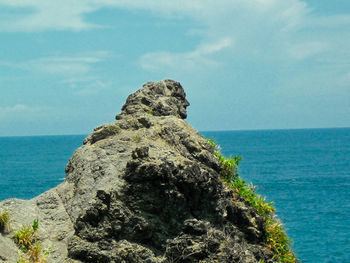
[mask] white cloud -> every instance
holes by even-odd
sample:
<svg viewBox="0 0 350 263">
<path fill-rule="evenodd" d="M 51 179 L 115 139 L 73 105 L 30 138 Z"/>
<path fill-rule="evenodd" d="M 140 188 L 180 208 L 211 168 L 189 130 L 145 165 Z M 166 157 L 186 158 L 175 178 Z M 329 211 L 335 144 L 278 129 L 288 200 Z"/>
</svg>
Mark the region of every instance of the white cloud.
<svg viewBox="0 0 350 263">
<path fill-rule="evenodd" d="M 26 105 L 21 104 L 17 104 L 13 106 L 1 107 L 0 108 L 0 112 L 4 114 L 9 113 L 17 113 L 29 111 L 36 110 Z"/>
<path fill-rule="evenodd" d="M 346 26 L 350 26 L 350 15 L 346 14 L 343 14 L 339 15 L 334 15 L 319 17 L 310 17 L 307 22 L 307 25 L 311 27 L 328 28 L 332 29 L 339 27 Z"/>
<path fill-rule="evenodd" d="M 6 20 L 0 20 L 0 31 L 20 31 L 28 32 L 48 30 L 72 30 L 76 31 L 85 30 L 96 26 L 84 20 L 84 15 L 97 10 L 99 7 L 93 5 L 92 1 L 86 1 L 69 0 L 55 1 L 37 0 L 33 1 L 17 0 L 0 0 L 0 6 L 8 7 L 16 11 L 22 11 L 21 15 L 11 16 L 8 13 L 0 12 L 6 16 Z"/>
<path fill-rule="evenodd" d="M 195 0 L 191 1 L 180 0 L 176 1 L 149 1 L 136 0 L 132 1 L 117 1 L 120 7 L 132 9 L 145 9 L 156 15 L 168 18 L 183 16 L 190 17 L 205 28 L 197 33 L 201 38 L 201 46 L 211 45 L 219 39 L 234 39 L 234 46 L 221 50 L 226 55 L 221 58 L 228 66 L 238 60 L 244 63 L 244 58 L 257 64 L 261 62 L 263 65 L 267 63 L 283 66 L 307 60 L 314 60 L 315 66 L 320 59 L 345 57 L 350 58 L 346 47 L 350 45 L 350 37 L 347 32 L 350 24 L 350 15 L 336 15 L 328 16 L 315 14 L 305 1 L 297 0 L 224 0 L 218 1 L 204 0 L 200 1 Z M 165 50 L 147 53 L 141 57 L 140 64 L 144 69 L 155 71 L 173 70 L 177 68 L 186 69 L 192 69 L 200 67 L 217 67 L 220 60 L 215 56 L 210 56 L 197 47 L 190 51 L 180 53 L 176 52 L 172 53 Z M 331 28 L 337 27 L 336 31 Z"/>
<path fill-rule="evenodd" d="M 67 85 L 72 89 L 75 95 L 93 95 L 98 93 L 107 88 L 108 88 L 109 84 L 100 80 L 98 75 L 95 70 L 95 65 L 104 61 L 109 54 L 107 51 L 96 51 L 94 52 L 85 53 L 72 56 L 58 56 L 44 57 L 27 61 L 18 62 L 18 63 L 4 61 L 0 61 L 0 66 L 8 67 L 23 70 L 34 72 L 38 72 L 42 74 L 57 75 L 63 77 L 62 84 Z M 10 108 L 2 108 L 3 112 L 17 109 L 18 110 L 25 107 L 24 105 L 16 105 L 16 107 Z"/>
<path fill-rule="evenodd" d="M 48 30 L 68 30 L 79 31 L 99 27 L 99 26 L 86 20 L 85 15 L 97 11 L 102 8 L 119 8 L 135 10 L 146 10 L 151 12 L 156 15 L 170 18 L 175 17 L 182 17 L 186 16 L 194 19 L 206 25 L 210 26 L 218 22 L 226 21 L 227 25 L 231 23 L 229 21 L 247 14 L 251 11 L 262 18 L 270 20 L 269 15 L 274 14 L 282 15 L 278 21 L 288 25 L 296 23 L 295 17 L 305 12 L 304 3 L 298 0 L 286 0 L 282 1 L 272 0 L 252 0 L 248 1 L 244 0 L 222 0 L 218 1 L 206 0 L 194 0 L 190 1 L 186 0 L 169 1 L 159 0 L 68 0 L 55 1 L 39 0 L 34 1 L 22 0 L 0 0 L 0 6 L 7 7 L 0 12 L 0 31 L 20 31 L 28 32 Z M 20 13 L 13 15 L 13 10 Z M 12 9 L 9 13 L 8 8 Z"/>
<path fill-rule="evenodd" d="M 314 15 L 304 0 L 222 0 L 218 1 L 206 0 L 179 0 L 175 1 L 151 0 L 67 0 L 56 1 L 38 0 L 34 1 L 22 0 L 0 0 L 0 31 L 18 31 L 33 32 L 47 30 L 65 30 L 80 31 L 103 26 L 87 20 L 86 15 L 97 11 L 103 8 L 115 8 L 146 11 L 166 19 L 171 19 L 175 17 L 187 17 L 194 20 L 200 25 L 206 27 L 201 31 L 202 41 L 202 47 L 219 39 L 235 39 L 237 53 L 247 52 L 253 54 L 262 54 L 266 57 L 294 56 L 300 60 L 310 58 L 312 53 L 320 53 L 326 51 L 320 46 L 316 47 L 316 52 L 302 52 L 300 48 L 304 46 L 304 50 L 309 49 L 311 43 L 322 42 L 316 37 L 304 36 L 298 32 L 308 28 L 320 27 L 323 29 L 336 26 L 345 26 L 350 24 L 350 15 L 318 16 Z M 89 63 L 81 63 L 77 61 L 54 61 L 55 58 L 51 58 L 53 63 L 47 61 L 36 61 L 39 65 L 34 62 L 34 66 L 40 67 L 40 63 L 47 64 L 46 72 L 66 72 L 70 70 L 77 72 L 85 72 L 89 70 Z M 172 54 L 165 50 L 153 53 L 163 65 L 177 58 L 184 58 L 189 66 L 196 60 L 191 58 L 198 49 L 186 53 Z M 337 43 L 325 43 L 332 41 L 328 39 L 322 45 L 336 48 Z M 203 59 L 202 64 L 216 64 L 213 60 Z M 6 8 L 1 11 L 1 5 Z M 16 11 L 14 16 L 12 10 Z"/>
<path fill-rule="evenodd" d="M 86 62 L 83 57 L 83 61 L 75 58 L 60 58 L 50 57 L 48 58 L 42 58 L 35 60 L 30 61 L 23 66 L 23 68 L 30 70 L 36 69 L 35 70 L 47 73 L 54 74 L 66 74 L 71 75 L 80 74 L 84 74 L 90 71 L 91 67 L 91 62 Z"/>
<path fill-rule="evenodd" d="M 93 52 L 89 54 L 73 56 L 61 56 L 45 57 L 33 60 L 20 64 L 20 68 L 21 67 L 28 70 L 37 70 L 46 73 L 54 74 L 71 75 L 78 75 L 85 74 L 91 71 L 92 65 L 102 61 L 106 56 L 108 52 L 103 52 Z"/>
<path fill-rule="evenodd" d="M 300 44 L 290 45 L 287 51 L 289 54 L 291 58 L 298 60 L 302 60 L 316 55 L 320 53 L 322 53 L 328 50 L 328 44 L 324 42 L 306 42 Z"/>
<path fill-rule="evenodd" d="M 283 57 L 291 56 L 291 44 L 302 45 L 303 40 L 298 40 L 293 36 L 304 23 L 310 11 L 304 2 L 297 0 L 287 0 L 283 1 L 275 0 L 225 0 L 213 2 L 209 0 L 197 1 L 188 1 L 180 0 L 175 2 L 149 1 L 133 1 L 129 5 L 124 1 L 125 7 L 134 8 L 143 8 L 165 16 L 187 16 L 193 19 L 206 28 L 201 32 L 202 41 L 200 46 L 188 52 L 178 53 L 172 53 L 165 51 L 148 53 L 141 57 L 140 62 L 141 67 L 152 71 L 166 69 L 177 70 L 181 64 L 180 70 L 191 70 L 204 67 L 211 68 L 219 66 L 220 60 L 229 63 L 237 61 L 237 57 L 253 57 L 257 60 L 283 60 Z M 294 50 L 293 55 L 297 55 L 297 47 L 293 46 Z M 304 50 L 303 59 L 310 55 Z M 301 60 L 301 51 L 297 57 Z M 214 52 L 217 47 L 219 52 Z"/>
<path fill-rule="evenodd" d="M 64 83 L 67 83 L 73 91 L 74 94 L 81 96 L 86 96 L 95 95 L 109 88 L 110 84 L 100 80 L 94 77 L 86 77 L 82 78 L 72 78 L 64 81 Z"/>
<path fill-rule="evenodd" d="M 183 71 L 198 69 L 199 68 L 216 67 L 220 65 L 217 61 L 211 58 L 211 56 L 219 52 L 232 46 L 232 42 L 230 38 L 225 38 L 215 43 L 209 44 L 205 44 L 201 45 L 194 50 L 189 52 L 179 53 L 172 53 L 164 51 L 162 52 L 154 52 L 143 55 L 140 59 L 140 64 L 142 68 L 149 70 L 156 71 L 161 69 L 168 68 Z"/>
<path fill-rule="evenodd" d="M 206 0 L 180 0 L 174 1 L 150 0 L 62 0 L 57 2 L 44 0 L 29 1 L 25 0 L 0 0 L 0 6 L 8 7 L 0 12 L 0 31 L 23 31 L 64 30 L 80 31 L 103 26 L 87 20 L 86 16 L 103 8 L 115 8 L 146 12 L 165 19 L 169 19 L 186 17 L 192 19 L 195 23 L 187 30 L 192 33 L 198 25 L 202 30 L 197 32 L 200 38 L 200 44 L 196 47 L 190 47 L 188 52 L 170 52 L 166 49 L 144 54 L 139 60 L 140 65 L 146 70 L 173 69 L 175 65 L 182 64 L 184 69 L 191 69 L 201 67 L 217 67 L 221 60 L 215 57 L 225 51 L 226 62 L 235 60 L 237 56 L 254 58 L 255 61 L 268 61 L 278 63 L 292 63 L 308 59 L 313 59 L 318 55 L 333 51 L 334 57 L 344 57 L 342 46 L 350 45 L 350 38 L 343 36 L 350 22 L 350 15 L 339 15 L 325 16 L 315 15 L 304 0 L 222 0 L 218 1 Z M 86 74 L 91 71 L 93 65 L 101 60 L 100 56 L 84 56 L 75 57 L 47 57 L 31 61 L 23 66 L 52 74 Z M 344 28 L 334 33 L 337 37 L 331 39 L 326 37 L 332 27 Z M 9 16 L 9 9 L 17 11 L 16 15 Z M 7 18 L 2 20 L 1 13 Z M 317 33 L 312 31 L 317 27 Z"/>
<path fill-rule="evenodd" d="M 165 47 L 156 51 L 146 52 L 138 61 L 143 69 L 161 72 L 176 72 L 191 74 L 196 70 L 205 69 L 200 76 L 204 79 L 192 78 L 194 86 L 206 78 L 219 77 L 222 85 L 215 85 L 215 94 L 220 89 L 237 89 L 237 105 L 243 105 L 245 97 L 252 101 L 251 96 L 260 97 L 254 102 L 269 105 L 259 98 L 266 96 L 274 89 L 283 90 L 276 98 L 287 98 L 291 93 L 303 97 L 305 93 L 310 99 L 322 91 L 323 96 L 331 89 L 339 89 L 333 81 L 342 78 L 342 87 L 347 86 L 349 79 L 347 73 L 350 56 L 350 34 L 348 30 L 350 19 L 345 10 L 343 15 L 321 15 L 311 10 L 305 0 L 178 0 L 174 1 L 158 0 L 62 0 L 57 2 L 45 0 L 0 0 L 0 32 L 34 32 L 52 30 L 62 30 L 79 31 L 102 28 L 104 26 L 86 16 L 101 9 L 110 8 L 129 10 L 159 17 L 161 21 L 186 18 L 186 22 L 189 26 L 188 31 L 198 44 L 186 47 L 186 51 L 179 52 L 173 46 L 171 52 Z M 109 82 L 100 81 L 93 69 L 107 57 L 100 54 L 79 54 L 74 56 L 65 55 L 39 58 L 18 65 L 23 69 L 61 75 L 74 94 L 79 95 L 92 95 L 109 88 Z M 23 110 L 24 106 L 0 108 L 0 112 L 11 112 Z M 0 62 L 3 66 L 18 66 L 11 63 Z M 212 69 L 222 69 L 221 75 Z M 304 92 L 306 86 L 310 86 L 308 93 Z M 223 98 L 229 100 L 230 93 Z M 208 97 L 214 94 L 208 91 Z"/>
<path fill-rule="evenodd" d="M 48 107 L 30 106 L 22 104 L 15 104 L 17 105 L 10 106 L 0 107 L 0 119 L 6 119 L 17 118 L 19 117 L 24 119 L 30 115 L 41 114 L 39 113 L 44 112 L 48 110 Z"/>
<path fill-rule="evenodd" d="M 89 73 L 92 69 L 93 65 L 104 61 L 108 54 L 108 52 L 104 51 L 96 51 L 85 54 L 80 54 L 73 56 L 58 56 L 44 57 L 31 60 L 27 61 L 17 62 L 0 61 L 0 65 L 2 66 L 14 68 L 31 71 L 38 71 L 44 73 L 69 76 L 74 75 L 83 75 Z"/>
</svg>

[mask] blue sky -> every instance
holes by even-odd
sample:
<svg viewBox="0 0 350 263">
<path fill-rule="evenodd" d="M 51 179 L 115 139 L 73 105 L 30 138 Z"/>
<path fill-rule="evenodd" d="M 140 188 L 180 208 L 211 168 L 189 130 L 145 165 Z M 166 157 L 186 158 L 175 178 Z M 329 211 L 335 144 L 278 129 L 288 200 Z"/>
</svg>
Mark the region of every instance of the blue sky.
<svg viewBox="0 0 350 263">
<path fill-rule="evenodd" d="M 350 113 L 350 1 L 341 0 L 324 1 L 314 0 L 303 1 L 299 0 L 179 0 L 175 1 L 153 0 L 63 0 L 59 1 L 37 0 L 0 0 L 0 136 L 23 135 L 86 134 L 100 124 L 113 121 L 128 95 L 137 90 L 145 82 L 172 78 L 182 83 L 191 105 L 188 109 L 188 122 L 199 130 L 284 129 L 292 128 L 349 127 Z"/>
</svg>

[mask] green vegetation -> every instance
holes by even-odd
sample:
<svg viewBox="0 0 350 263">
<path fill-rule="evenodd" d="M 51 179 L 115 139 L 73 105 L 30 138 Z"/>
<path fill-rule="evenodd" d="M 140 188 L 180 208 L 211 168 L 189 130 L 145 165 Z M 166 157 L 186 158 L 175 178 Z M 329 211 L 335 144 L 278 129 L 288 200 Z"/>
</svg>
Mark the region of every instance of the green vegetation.
<svg viewBox="0 0 350 263">
<path fill-rule="evenodd" d="M 255 192 L 255 188 L 252 184 L 248 185 L 244 180 L 239 177 L 237 177 L 235 181 L 231 184 L 232 188 L 236 191 L 237 195 L 242 197 L 254 207 L 258 212 L 258 214 L 266 218 L 268 215 L 272 214 L 275 210 L 276 209 L 272 206 L 274 202 L 267 203 L 265 197 L 263 197 Z"/>
<path fill-rule="evenodd" d="M 291 247 L 290 240 L 287 235 L 281 222 L 277 219 L 271 215 L 266 218 L 266 225 L 267 241 L 268 247 L 272 250 L 276 252 L 275 257 L 278 262 L 295 263 L 296 259 L 290 247 Z"/>
<path fill-rule="evenodd" d="M 137 143 L 139 143 L 141 141 L 141 137 L 137 135 L 133 137 L 134 141 Z"/>
<path fill-rule="evenodd" d="M 42 246 L 40 242 L 37 237 L 37 232 L 39 227 L 38 220 L 34 220 L 32 227 L 28 226 L 24 226 L 19 230 L 14 233 L 13 238 L 15 242 L 18 246 L 22 253 L 20 259 L 16 263 L 43 263 L 47 262 L 46 256 L 48 255 L 48 251 L 42 250 Z"/>
<path fill-rule="evenodd" d="M 36 232 L 38 229 L 39 225 L 38 224 L 38 220 L 36 219 L 34 219 L 32 227 L 34 232 Z"/>
<path fill-rule="evenodd" d="M 109 129 L 112 133 L 117 134 L 121 131 L 120 130 L 119 126 L 115 125 L 111 125 L 110 127 L 109 125 Z"/>
<path fill-rule="evenodd" d="M 215 144 L 214 140 L 208 139 L 207 140 L 207 141 L 211 146 L 214 150 L 215 155 L 223 165 L 223 171 L 222 169 L 221 174 L 222 180 L 223 178 L 226 183 L 232 184 L 236 182 L 239 177 L 238 174 L 238 167 L 239 163 L 242 159 L 243 158 L 236 155 L 234 157 L 226 158 L 222 155 L 220 151 L 220 147 Z"/>
<path fill-rule="evenodd" d="M 148 114 L 153 116 L 154 114 L 153 110 L 152 109 L 148 109 L 150 110 L 146 111 L 146 114 Z"/>
<path fill-rule="evenodd" d="M 242 158 L 236 155 L 235 157 L 226 158 L 221 154 L 220 149 L 213 140 L 207 139 L 208 143 L 213 147 L 214 153 L 223 165 L 223 169 L 221 173 L 221 178 L 226 186 L 227 186 L 234 190 L 235 194 L 232 198 L 237 199 L 239 196 L 252 205 L 257 210 L 258 214 L 264 218 L 266 229 L 266 240 L 267 246 L 275 253 L 274 256 L 275 260 L 280 263 L 295 263 L 297 261 L 291 249 L 290 239 L 288 238 L 283 226 L 279 220 L 274 215 L 275 208 L 272 206 L 274 202 L 266 203 L 266 198 L 256 193 L 256 188 L 251 184 L 247 184 L 238 174 L 238 165 Z"/>
<path fill-rule="evenodd" d="M 15 242 L 19 247 L 20 249 L 24 251 L 29 250 L 30 246 L 35 242 L 35 234 L 33 230 L 28 226 L 24 226 L 19 230 L 14 233 L 14 238 Z"/>
<path fill-rule="evenodd" d="M 9 211 L 2 211 L 4 212 L 0 212 L 0 233 L 5 233 L 3 232 L 8 231 L 9 227 L 9 223 L 10 215 Z"/>
</svg>

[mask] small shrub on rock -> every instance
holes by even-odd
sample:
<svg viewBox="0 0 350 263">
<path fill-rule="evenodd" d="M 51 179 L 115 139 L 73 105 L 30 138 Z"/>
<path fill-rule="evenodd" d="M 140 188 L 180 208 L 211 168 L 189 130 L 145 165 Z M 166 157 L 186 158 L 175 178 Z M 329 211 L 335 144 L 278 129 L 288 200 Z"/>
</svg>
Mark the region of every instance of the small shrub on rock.
<svg viewBox="0 0 350 263">
<path fill-rule="evenodd" d="M 0 212 L 0 233 L 4 233 L 4 232 L 8 231 L 9 227 L 10 214 L 9 211 L 2 211 L 4 212 Z"/>
<path fill-rule="evenodd" d="M 234 198 L 241 197 L 257 210 L 258 214 L 263 217 L 265 221 L 266 237 L 266 241 L 267 247 L 271 249 L 274 253 L 274 259 L 280 263 L 296 263 L 297 260 L 291 249 L 291 244 L 282 224 L 274 215 L 275 208 L 272 206 L 274 202 L 266 203 L 266 198 L 256 193 L 256 188 L 251 184 L 247 184 L 238 174 L 238 165 L 242 158 L 238 156 L 234 156 L 233 158 L 226 158 L 221 154 L 219 145 L 218 147 L 213 140 L 207 139 L 208 142 L 214 150 L 215 157 L 216 156 L 222 164 L 223 168 L 221 172 L 221 178 L 226 186 L 234 190 L 235 194 Z"/>
<path fill-rule="evenodd" d="M 24 226 L 19 230 L 14 233 L 13 238 L 15 242 L 18 246 L 22 254 L 20 258 L 16 263 L 43 263 L 47 262 L 46 255 L 47 257 L 47 252 L 42 250 L 42 246 L 40 241 L 38 240 L 37 233 L 39 226 L 38 220 L 34 220 L 32 226 L 33 227 L 28 226 Z"/>
</svg>

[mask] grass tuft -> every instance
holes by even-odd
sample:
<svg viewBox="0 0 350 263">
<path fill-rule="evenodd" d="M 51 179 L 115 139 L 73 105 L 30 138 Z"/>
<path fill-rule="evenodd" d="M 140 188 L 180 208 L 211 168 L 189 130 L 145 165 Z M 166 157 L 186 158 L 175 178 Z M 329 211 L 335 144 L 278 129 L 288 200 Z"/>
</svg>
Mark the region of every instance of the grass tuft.
<svg viewBox="0 0 350 263">
<path fill-rule="evenodd" d="M 8 231 L 9 227 L 10 219 L 10 212 L 6 210 L 7 211 L 0 212 L 0 233 L 4 233 L 4 232 Z"/>
<path fill-rule="evenodd" d="M 256 193 L 256 188 L 251 184 L 247 184 L 238 174 L 238 165 L 242 158 L 236 155 L 235 157 L 225 158 L 220 151 L 220 147 L 216 145 L 214 140 L 207 139 L 207 142 L 211 145 L 215 155 L 223 165 L 223 168 L 220 175 L 225 185 L 234 190 L 235 194 L 234 198 L 241 197 L 249 203 L 257 210 L 258 214 L 264 218 L 266 231 L 266 241 L 267 247 L 271 249 L 274 253 L 274 259 L 279 263 L 296 263 L 297 259 L 291 249 L 291 242 L 287 235 L 281 222 L 274 216 L 275 209 L 273 206 L 273 202 L 267 202 L 266 198 Z"/>
<path fill-rule="evenodd" d="M 41 242 L 37 239 L 37 233 L 39 226 L 38 220 L 34 220 L 32 226 L 24 226 L 19 230 L 14 233 L 13 238 L 15 242 L 18 246 L 22 253 L 19 260 L 15 263 L 43 263 L 47 262 L 46 255 L 47 257 L 47 252 L 42 250 L 42 246 Z"/>
<path fill-rule="evenodd" d="M 274 254 L 274 258 L 279 262 L 293 263 L 297 261 L 290 247 L 290 240 L 287 235 L 282 224 L 279 220 L 274 217 L 270 216 L 271 217 L 268 217 L 266 221 L 267 243 L 269 248 L 273 251 L 278 252 Z"/>
<path fill-rule="evenodd" d="M 139 135 L 135 135 L 133 138 L 133 140 L 137 143 L 139 143 L 141 141 L 141 137 Z"/>
<path fill-rule="evenodd" d="M 34 231 L 28 226 L 23 226 L 21 229 L 15 232 L 13 237 L 15 242 L 21 250 L 25 252 L 29 250 L 33 243 L 35 242 L 36 238 Z"/>
<path fill-rule="evenodd" d="M 146 114 L 154 116 L 154 113 L 152 109 L 148 109 L 150 110 L 146 111 Z"/>
</svg>

